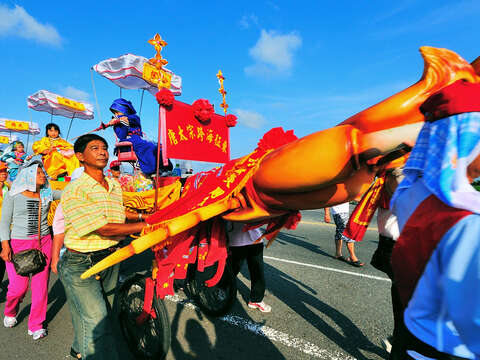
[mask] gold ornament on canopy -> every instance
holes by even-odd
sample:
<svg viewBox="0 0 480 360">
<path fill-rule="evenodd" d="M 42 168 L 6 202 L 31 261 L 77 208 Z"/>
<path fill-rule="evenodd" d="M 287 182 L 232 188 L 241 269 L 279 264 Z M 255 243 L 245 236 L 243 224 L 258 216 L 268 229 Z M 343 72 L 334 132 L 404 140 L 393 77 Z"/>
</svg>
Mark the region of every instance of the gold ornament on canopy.
<svg viewBox="0 0 480 360">
<path fill-rule="evenodd" d="M 165 88 L 169 89 L 171 86 L 172 74 L 165 69 L 162 69 L 164 65 L 168 64 L 168 61 L 162 57 L 161 52 L 163 48 L 167 45 L 167 42 L 161 38 L 161 36 L 157 33 L 152 39 L 148 40 L 148 43 L 154 46 L 156 53 L 154 57 L 148 60 L 148 63 L 145 63 L 143 69 L 142 77 L 146 80 L 157 85 L 158 89 Z"/>
<path fill-rule="evenodd" d="M 154 46 L 156 53 L 155 57 L 150 59 L 149 58 L 149 63 L 153 65 L 159 70 L 161 70 L 164 65 L 168 64 L 168 61 L 166 59 L 162 58 L 161 52 L 163 48 L 164 47 L 169 44 L 164 40 L 163 40 L 159 34 L 158 33 L 151 39 L 147 42 Z"/>
</svg>

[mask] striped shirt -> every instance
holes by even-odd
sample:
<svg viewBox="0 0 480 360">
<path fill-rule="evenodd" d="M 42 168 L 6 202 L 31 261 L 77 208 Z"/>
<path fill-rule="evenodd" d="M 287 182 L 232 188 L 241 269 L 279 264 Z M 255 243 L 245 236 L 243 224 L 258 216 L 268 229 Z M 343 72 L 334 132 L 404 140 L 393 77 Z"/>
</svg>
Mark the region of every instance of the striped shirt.
<svg viewBox="0 0 480 360">
<path fill-rule="evenodd" d="M 112 246 L 116 245 L 121 238 L 117 236 L 109 237 L 100 235 L 95 231 L 109 223 L 125 223 L 125 211 L 122 201 L 122 192 L 120 184 L 115 180 L 106 178 L 109 189 L 108 191 L 89 175 L 84 172 L 79 179 L 69 184 L 65 189 L 61 198 L 65 221 L 65 238 L 64 243 L 67 248 L 82 252 L 88 252 L 102 250 Z"/>
</svg>

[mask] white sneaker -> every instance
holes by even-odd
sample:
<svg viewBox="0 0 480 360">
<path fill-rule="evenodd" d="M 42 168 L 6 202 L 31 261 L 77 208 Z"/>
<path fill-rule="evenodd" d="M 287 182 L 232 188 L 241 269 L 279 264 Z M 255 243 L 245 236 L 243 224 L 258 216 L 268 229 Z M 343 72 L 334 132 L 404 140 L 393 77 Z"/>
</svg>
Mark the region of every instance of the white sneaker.
<svg viewBox="0 0 480 360">
<path fill-rule="evenodd" d="M 6 328 L 10 328 L 14 327 L 17 323 L 17 321 L 16 317 L 12 317 L 6 316 L 4 318 L 4 325 Z"/>
<path fill-rule="evenodd" d="M 393 340 L 393 336 L 391 336 L 386 339 L 383 339 L 382 342 L 382 346 L 385 350 L 387 353 L 391 353 L 392 346 Z"/>
<path fill-rule="evenodd" d="M 264 313 L 268 313 L 271 312 L 272 307 L 262 301 L 260 302 L 250 302 L 248 303 L 248 307 L 253 309 L 257 309 Z"/>
<path fill-rule="evenodd" d="M 46 336 L 47 336 L 47 330 L 45 329 L 41 329 L 34 331 L 28 330 L 28 335 L 32 336 L 33 338 L 33 340 L 38 340 Z"/>
</svg>

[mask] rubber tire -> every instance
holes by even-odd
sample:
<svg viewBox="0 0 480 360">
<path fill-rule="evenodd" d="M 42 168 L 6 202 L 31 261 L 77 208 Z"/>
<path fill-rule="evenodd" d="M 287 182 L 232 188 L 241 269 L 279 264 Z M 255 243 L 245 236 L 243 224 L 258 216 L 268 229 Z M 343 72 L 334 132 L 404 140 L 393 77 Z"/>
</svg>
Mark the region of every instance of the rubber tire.
<svg viewBox="0 0 480 360">
<path fill-rule="evenodd" d="M 142 325 L 138 326 L 135 321 L 138 315 L 142 312 L 145 292 L 145 277 L 138 274 L 126 280 L 122 285 L 118 294 L 118 314 L 121 330 L 130 350 L 136 359 L 153 360 L 163 359 L 167 356 L 171 342 L 171 329 L 167 311 L 163 300 L 159 299 L 154 295 L 152 307 L 157 315 L 155 319 L 151 318 L 145 321 Z"/>
<path fill-rule="evenodd" d="M 217 264 L 205 269 L 204 272 L 195 271 L 187 283 L 188 289 L 194 300 L 199 307 L 205 314 L 216 317 L 225 315 L 229 311 L 236 299 L 237 295 L 237 285 L 236 280 L 230 267 L 227 262 L 221 279 L 214 287 L 207 287 L 205 281 L 211 278 L 216 272 Z"/>
</svg>

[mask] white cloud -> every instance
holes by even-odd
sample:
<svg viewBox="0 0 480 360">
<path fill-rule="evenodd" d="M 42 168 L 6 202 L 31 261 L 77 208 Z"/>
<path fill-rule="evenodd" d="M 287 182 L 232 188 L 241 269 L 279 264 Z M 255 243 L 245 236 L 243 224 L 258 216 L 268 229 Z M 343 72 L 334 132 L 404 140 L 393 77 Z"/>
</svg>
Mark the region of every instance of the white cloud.
<svg viewBox="0 0 480 360">
<path fill-rule="evenodd" d="M 76 88 L 72 86 L 68 86 L 62 89 L 62 94 L 71 99 L 74 100 L 82 102 L 88 102 L 90 97 L 89 93 L 86 92 Z"/>
<path fill-rule="evenodd" d="M 252 14 L 248 14 L 250 15 L 243 15 L 243 16 L 239 22 L 240 27 L 244 28 L 242 29 L 247 29 L 251 27 L 252 26 L 257 25 L 259 24 L 257 15 Z"/>
<path fill-rule="evenodd" d="M 34 40 L 38 42 L 50 45 L 59 46 L 62 40 L 57 30 L 52 25 L 39 23 L 38 21 L 29 14 L 26 11 L 23 7 L 16 5 L 11 9 L 3 5 L 0 5 L 0 36 L 17 36 L 25 39 Z"/>
<path fill-rule="evenodd" d="M 254 64 L 245 68 L 245 73 L 248 75 L 268 75 L 276 73 L 283 73 L 287 72 L 291 69 L 293 62 L 293 53 L 301 46 L 302 42 L 300 35 L 294 32 L 284 35 L 278 34 L 274 31 L 267 31 L 263 29 L 261 31 L 260 37 L 254 47 L 248 50 L 250 55 L 255 61 Z"/>
<path fill-rule="evenodd" d="M 258 129 L 262 127 L 265 124 L 266 120 L 262 115 L 254 111 L 239 109 L 235 109 L 234 112 L 238 117 L 238 122 L 246 126 L 251 128 Z"/>
</svg>

